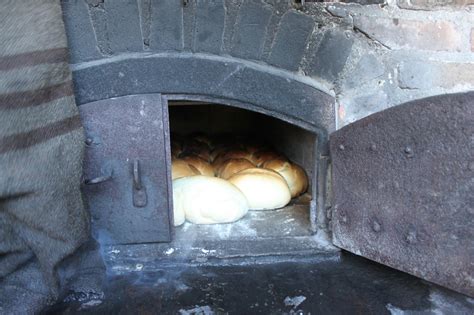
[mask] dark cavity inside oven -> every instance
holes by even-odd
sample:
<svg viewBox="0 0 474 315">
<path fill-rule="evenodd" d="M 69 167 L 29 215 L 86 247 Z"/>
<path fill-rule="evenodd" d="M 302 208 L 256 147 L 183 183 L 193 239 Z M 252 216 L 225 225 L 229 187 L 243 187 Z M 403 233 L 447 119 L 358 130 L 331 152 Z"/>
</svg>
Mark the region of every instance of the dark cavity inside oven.
<svg viewBox="0 0 474 315">
<path fill-rule="evenodd" d="M 308 186 L 303 193 L 291 199 L 289 203 L 283 207 L 275 209 L 259 211 L 249 211 L 246 215 L 234 222 L 222 224 L 194 224 L 187 221 L 182 225 L 175 227 L 174 237 L 176 241 L 194 239 L 213 241 L 228 241 L 239 245 L 238 241 L 253 240 L 265 240 L 276 244 L 277 240 L 310 237 L 316 230 L 315 216 L 311 214 L 311 201 L 315 195 L 315 183 L 314 179 L 315 169 L 315 148 L 317 144 L 317 134 L 276 118 L 249 110 L 214 103 L 183 101 L 170 101 L 168 106 L 171 149 L 178 143 L 182 146 L 179 153 L 171 152 L 172 160 L 179 159 L 184 156 L 195 155 L 186 152 L 186 142 L 204 138 L 218 144 L 217 148 L 211 144 L 210 153 L 221 148 L 220 143 L 231 143 L 229 151 L 233 148 L 244 147 L 246 143 L 251 143 L 254 148 L 253 152 L 261 150 L 257 147 L 262 146 L 261 151 L 270 148 L 280 154 L 291 162 L 300 166 L 304 169 L 308 180 Z"/>
</svg>

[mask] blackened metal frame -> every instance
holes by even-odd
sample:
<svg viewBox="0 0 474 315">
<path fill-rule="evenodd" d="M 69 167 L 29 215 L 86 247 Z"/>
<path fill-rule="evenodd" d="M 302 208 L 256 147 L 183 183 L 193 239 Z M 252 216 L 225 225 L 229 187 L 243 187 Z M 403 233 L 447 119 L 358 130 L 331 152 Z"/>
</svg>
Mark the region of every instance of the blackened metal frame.
<svg viewBox="0 0 474 315">
<path fill-rule="evenodd" d="M 165 138 L 167 149 L 169 151 L 170 145 L 168 101 L 192 101 L 205 102 L 244 109 L 263 114 L 284 121 L 308 131 L 316 135 L 315 141 L 313 145 L 313 154 L 314 158 L 313 167 L 313 175 L 311 179 L 311 191 L 312 199 L 310 203 L 310 227 L 312 232 L 316 233 L 319 228 L 327 228 L 326 211 L 326 188 L 328 172 L 329 156 L 328 134 L 326 130 L 310 124 L 298 119 L 291 117 L 260 107 L 234 100 L 201 94 L 162 94 L 163 101 L 165 126 Z M 166 156 L 168 172 L 168 189 L 169 203 L 172 209 L 171 165 L 171 152 L 166 152 Z M 172 212 L 170 209 L 170 222 L 173 222 L 172 216 Z"/>
</svg>

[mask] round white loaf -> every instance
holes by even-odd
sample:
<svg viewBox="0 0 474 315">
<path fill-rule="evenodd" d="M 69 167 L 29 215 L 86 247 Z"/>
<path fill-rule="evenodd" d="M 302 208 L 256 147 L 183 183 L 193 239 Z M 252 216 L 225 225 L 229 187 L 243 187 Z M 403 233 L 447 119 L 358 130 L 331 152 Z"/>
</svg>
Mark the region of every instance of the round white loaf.
<svg viewBox="0 0 474 315">
<path fill-rule="evenodd" d="M 243 217 L 249 210 L 248 203 L 244 195 L 238 188 L 227 181 L 216 177 L 200 176 L 192 176 L 173 180 L 173 195 L 174 213 L 184 213 L 186 220 L 196 224 L 207 224 L 228 223 L 236 221 Z"/>
<path fill-rule="evenodd" d="M 229 181 L 240 189 L 248 200 L 250 210 L 265 210 L 281 208 L 288 204 L 291 199 L 291 194 L 288 186 L 284 178 L 275 171 L 271 170 L 256 168 L 250 168 L 239 172 L 230 177 Z"/>
<path fill-rule="evenodd" d="M 183 209 L 181 208 L 173 207 L 173 211 L 174 223 L 173 221 L 174 226 L 178 226 L 182 225 L 185 221 L 185 214 Z"/>
</svg>

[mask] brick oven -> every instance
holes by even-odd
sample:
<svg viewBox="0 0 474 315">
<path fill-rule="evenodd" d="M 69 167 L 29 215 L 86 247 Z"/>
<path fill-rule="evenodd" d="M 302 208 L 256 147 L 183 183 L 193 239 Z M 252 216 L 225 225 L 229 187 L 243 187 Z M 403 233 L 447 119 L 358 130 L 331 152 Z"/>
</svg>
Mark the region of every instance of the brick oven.
<svg viewBox="0 0 474 315">
<path fill-rule="evenodd" d="M 86 147 L 84 195 L 92 215 L 93 236 L 101 243 L 108 270 L 119 273 L 147 270 L 176 261 L 205 264 L 241 259 L 265 260 L 270 257 L 337 257 L 342 249 L 471 296 L 474 292 L 472 256 L 472 169 L 473 100 L 474 76 L 474 8 L 469 1 L 346 1 L 342 2 L 277 0 L 167 1 L 139 0 L 134 1 L 64 0 L 62 4 L 70 50 L 76 99 L 86 131 Z M 258 134 L 274 140 L 272 144 L 304 168 L 310 179 L 308 192 L 279 211 L 250 214 L 234 224 L 201 226 L 189 224 L 174 228 L 172 224 L 172 193 L 170 143 L 173 132 L 236 132 Z"/>
</svg>

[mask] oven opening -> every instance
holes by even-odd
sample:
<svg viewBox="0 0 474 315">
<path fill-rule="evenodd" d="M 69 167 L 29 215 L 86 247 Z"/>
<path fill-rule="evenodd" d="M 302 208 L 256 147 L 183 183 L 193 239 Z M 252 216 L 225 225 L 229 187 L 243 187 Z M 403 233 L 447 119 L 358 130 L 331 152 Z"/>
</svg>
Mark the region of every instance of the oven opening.
<svg viewBox="0 0 474 315">
<path fill-rule="evenodd" d="M 298 250 L 298 244 L 305 248 L 303 243 L 297 241 L 313 235 L 310 211 L 310 204 L 313 197 L 314 154 L 317 138 L 316 134 L 271 116 L 239 108 L 218 104 L 184 101 L 169 101 L 170 149 L 172 169 L 174 232 L 173 241 L 178 243 L 198 239 L 202 241 L 230 241 L 238 252 L 245 246 L 241 241 L 258 241 L 265 240 L 271 244 L 258 243 L 251 251 L 270 250 L 273 245 L 279 246 L 277 250 L 285 251 L 285 245 L 289 251 Z M 247 205 L 243 205 L 239 195 L 240 191 L 247 201 Z"/>
</svg>

